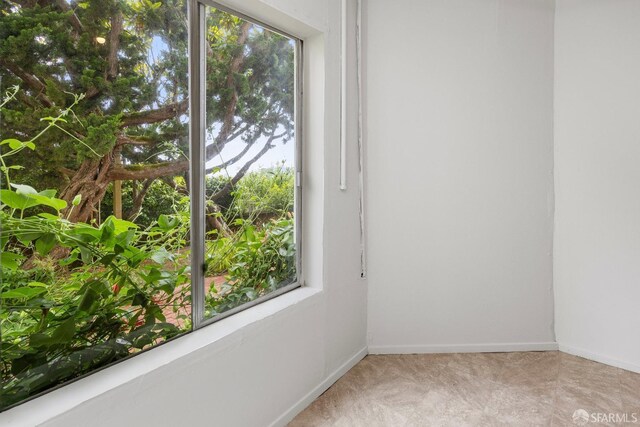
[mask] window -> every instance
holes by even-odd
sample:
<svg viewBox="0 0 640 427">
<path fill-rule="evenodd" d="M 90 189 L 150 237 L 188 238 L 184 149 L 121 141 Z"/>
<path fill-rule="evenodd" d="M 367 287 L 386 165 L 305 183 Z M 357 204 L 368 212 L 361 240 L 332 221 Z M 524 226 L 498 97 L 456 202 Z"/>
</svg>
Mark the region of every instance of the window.
<svg viewBox="0 0 640 427">
<path fill-rule="evenodd" d="M 51 389 L 299 286 L 300 280 L 300 146 L 296 133 L 299 116 L 301 40 L 213 3 L 194 0 L 128 1 L 67 0 L 50 5 L 5 0 L 0 7 L 0 411 Z"/>
<path fill-rule="evenodd" d="M 205 234 L 204 254 L 205 276 L 203 319 L 216 319 L 234 312 L 252 302 L 289 289 L 297 283 L 296 245 L 295 206 L 299 200 L 295 180 L 299 157 L 295 142 L 296 104 L 296 60 L 299 55 L 299 41 L 266 26 L 229 13 L 218 6 L 200 6 L 201 22 L 199 36 L 204 42 L 205 67 L 199 80 L 205 100 L 198 115 L 202 121 L 194 131 L 200 139 L 194 138 L 195 149 L 204 151 L 203 161 L 199 162 L 204 194 Z"/>
</svg>

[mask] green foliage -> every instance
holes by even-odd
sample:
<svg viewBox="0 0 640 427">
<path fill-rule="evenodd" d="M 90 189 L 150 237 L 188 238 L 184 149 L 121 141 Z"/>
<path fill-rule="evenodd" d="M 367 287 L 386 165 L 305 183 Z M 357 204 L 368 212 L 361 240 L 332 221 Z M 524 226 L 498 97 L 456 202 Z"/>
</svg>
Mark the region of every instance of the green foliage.
<svg viewBox="0 0 640 427">
<path fill-rule="evenodd" d="M 16 169 L 7 164 L 8 159 L 24 150 L 33 150 L 33 145 L 14 140 L 0 142 L 10 148 L 0 159 L 9 189 L 0 190 L 0 327 L 3 335 L 0 345 L 1 380 L 0 407 L 4 408 L 48 388 L 170 338 L 191 327 L 185 307 L 189 305 L 189 253 L 183 250 L 187 242 L 190 218 L 186 211 L 161 216 L 145 230 L 131 222 L 109 217 L 98 226 L 69 222 L 59 213 L 68 203 L 55 197 L 55 190 L 38 191 L 30 186 L 12 183 L 10 173 Z M 168 322 L 166 318 L 167 308 L 178 322 Z M 71 210 L 81 202 L 77 196 L 72 202 Z M 50 257 L 53 251 L 61 253 L 63 257 Z M 59 117 L 49 121 L 54 124 Z"/>
<path fill-rule="evenodd" d="M 0 344 L 1 409 L 40 392 L 178 335 L 192 327 L 189 312 L 190 299 L 189 224 L 188 198 L 179 196 L 172 187 L 160 180 L 150 185 L 147 203 L 155 209 L 141 213 L 138 219 L 149 222 L 147 227 L 110 216 L 99 224 L 73 223 L 66 219 L 81 202 L 80 194 L 71 200 L 70 206 L 51 189 L 39 191 L 31 186 L 12 182 L 12 174 L 21 168 L 8 163 L 25 151 L 37 151 L 37 142 L 72 113 L 73 104 L 57 116 L 45 118 L 48 126 L 29 142 L 10 137 L 0 143 L 9 150 L 0 154 L 0 163 L 8 188 L 0 190 L 0 325 L 2 336 Z M 207 316 L 212 316 L 243 304 L 291 283 L 296 278 L 294 225 L 292 213 L 293 175 L 291 170 L 280 168 L 251 173 L 239 182 L 224 216 L 246 216 L 232 220 L 233 234 L 222 238 L 214 231 L 209 236 L 209 275 L 225 275 L 224 284 L 211 287 L 205 301 Z M 208 186 L 224 186 L 227 181 L 211 179 Z M 157 220 L 151 220 L 149 215 L 157 215 Z"/>
<path fill-rule="evenodd" d="M 229 223 L 234 231 L 230 236 L 220 236 L 218 230 L 211 231 L 211 238 L 207 243 L 207 275 L 211 277 L 224 277 L 224 282 L 219 286 L 213 285 L 208 292 L 205 305 L 206 315 L 213 316 L 253 300 L 293 282 L 296 277 L 293 207 L 294 201 L 294 174 L 292 168 L 276 167 L 246 174 L 235 187 L 230 205 L 219 215 Z M 208 186 L 225 185 L 224 178 L 211 181 Z"/>
<path fill-rule="evenodd" d="M 148 227 L 162 215 L 171 215 L 179 212 L 188 211 L 189 199 L 162 180 L 155 180 L 150 186 L 147 192 L 140 210 L 134 213 L 133 204 L 133 191 L 132 187 L 136 184 L 131 181 L 126 181 L 122 183 L 122 188 L 123 196 L 122 205 L 125 218 L 128 218 L 141 227 Z M 112 186 L 106 193 L 101 205 L 101 215 L 105 217 L 113 214 L 113 195 Z"/>
<path fill-rule="evenodd" d="M 246 175 L 238 183 L 234 191 L 232 210 L 238 217 L 246 219 L 256 215 L 261 216 L 276 216 L 286 212 L 292 212 L 294 204 L 294 172 L 292 168 L 287 168 L 283 166 L 252 172 Z"/>
<path fill-rule="evenodd" d="M 17 156 L 16 163 L 25 166 L 15 176 L 20 182 L 37 183 L 44 188 L 56 188 L 60 194 L 68 183 L 69 176 L 63 171 L 76 171 L 83 162 L 100 158 L 112 152 L 118 138 L 144 138 L 148 144 L 122 147 L 122 157 L 130 163 L 143 163 L 183 159 L 183 153 L 188 152 L 186 123 L 178 113 L 163 120 L 144 120 L 138 124 L 126 125 L 122 122 L 127 117 L 175 103 L 187 97 L 187 47 L 186 2 L 182 0 L 166 0 L 155 2 L 133 0 L 69 1 L 72 11 L 65 11 L 53 2 L 23 2 L 5 0 L 0 7 L 0 80 L 4 88 L 19 84 L 23 89 L 21 95 L 2 107 L 2 137 L 21 139 L 26 135 L 36 135 L 48 125 L 39 118 L 49 116 L 54 117 L 74 102 L 73 93 L 85 95 L 75 107 L 73 117 L 67 117 L 64 128 L 53 128 L 39 139 L 40 152 L 34 156 L 25 152 Z M 122 15 L 124 29 L 120 34 L 114 74 L 111 74 L 110 35 L 115 15 Z M 154 43 L 159 54 L 149 55 Z M 35 80 L 26 80 L 25 75 L 34 76 Z"/>
<path fill-rule="evenodd" d="M 51 2 L 24 2 L 5 0 L 0 7 L 0 81 L 6 87 L 21 85 L 23 89 L 20 97 L 2 107 L 3 138 L 23 139 L 24 135 L 35 135 L 48 125 L 40 117 L 56 117 L 74 101 L 74 93 L 84 95 L 75 107 L 73 117 L 67 117 L 64 126 L 56 126 L 40 138 L 39 144 L 42 149 L 37 155 L 19 154 L 16 163 L 24 167 L 15 173 L 18 181 L 55 189 L 68 200 L 76 196 L 65 194 L 71 179 L 82 180 L 97 176 L 100 157 L 113 156 L 116 149 L 127 166 L 139 165 L 141 172 L 155 164 L 183 161 L 188 151 L 187 115 L 183 105 L 188 97 L 188 30 L 185 0 L 118 0 Z M 277 132 L 272 144 L 289 141 L 293 136 L 294 118 L 294 50 L 289 39 L 214 8 L 209 8 L 206 17 L 206 41 L 212 54 L 207 55 L 206 89 L 207 103 L 205 127 L 215 138 L 207 153 L 207 161 L 216 161 L 220 150 L 238 137 L 252 147 Z M 117 53 L 111 51 L 116 18 L 120 16 L 123 30 L 118 32 Z M 84 198 L 87 203 L 97 204 L 104 194 Z M 187 178 L 186 168 L 172 173 Z M 245 164 L 249 158 L 237 158 L 232 163 Z M 73 176 L 79 170 L 84 176 Z"/>
<path fill-rule="evenodd" d="M 98 206 L 104 193 L 64 193 L 73 183 L 94 182 L 96 175 L 106 175 L 117 152 L 130 170 L 149 171 L 156 165 L 185 161 L 188 151 L 187 115 L 178 106 L 187 99 L 187 25 L 185 0 L 121 0 L 53 2 L 23 2 L 4 0 L 0 8 L 0 80 L 8 92 L 0 103 L 2 125 L 0 143 L 0 373 L 0 409 L 190 330 L 189 213 L 185 171 L 151 181 L 142 208 L 129 222 L 111 216 L 111 194 Z M 230 124 L 229 135 L 216 137 L 210 147 L 221 150 L 238 136 L 250 147 L 277 133 L 271 145 L 293 138 L 293 51 L 290 40 L 212 8 L 207 17 L 207 39 L 214 54 L 207 56 L 207 128 L 210 132 Z M 270 292 L 295 280 L 294 222 L 292 217 L 293 175 L 287 168 L 251 173 L 238 182 L 233 192 L 213 202 L 221 206 L 220 218 L 230 223 L 229 235 L 208 234 L 210 275 L 226 275 L 224 284 L 211 290 L 206 300 L 208 315 L 214 315 Z M 90 200 L 103 211 L 84 223 L 69 220 Z M 117 65 L 113 68 L 110 36 L 120 15 L 125 29 L 118 35 Z M 222 189 L 229 179 L 209 178 L 206 190 Z M 124 197 L 124 212 L 135 210 L 133 198 Z M 123 182 L 124 194 L 133 194 L 133 182 Z M 96 188 L 109 188 L 109 177 Z"/>
<path fill-rule="evenodd" d="M 228 270 L 224 283 L 220 287 L 212 286 L 207 296 L 205 304 L 206 316 L 212 316 L 243 304 L 293 282 L 296 276 L 295 257 L 294 226 L 293 219 L 289 217 L 278 220 L 272 220 L 260 229 L 243 219 L 235 222 L 241 228 L 233 237 L 221 238 L 211 242 L 208 274 L 219 275 L 222 268 Z"/>
<path fill-rule="evenodd" d="M 0 217 L 3 227 L 0 238 L 4 243 L 2 265 L 3 278 L 1 292 L 3 304 L 0 311 L 3 339 L 0 350 L 3 365 L 9 370 L 3 371 L 2 407 L 21 400 L 37 392 L 153 344 L 173 337 L 182 331 L 179 327 L 166 321 L 164 308 L 172 307 L 186 327 L 189 323 L 185 313 L 179 310 L 189 301 L 187 296 L 189 277 L 188 254 L 180 251 L 187 241 L 189 219 L 187 215 L 164 217 L 146 230 L 140 230 L 135 224 L 110 217 L 99 227 L 70 223 L 57 215 L 43 214 L 15 217 L 2 209 Z M 18 264 L 31 252 L 45 258 L 53 250 L 64 250 L 67 254 L 54 269 L 59 273 L 53 277 L 40 267 L 22 271 Z M 83 353 L 92 354 L 95 359 L 78 358 Z"/>
</svg>

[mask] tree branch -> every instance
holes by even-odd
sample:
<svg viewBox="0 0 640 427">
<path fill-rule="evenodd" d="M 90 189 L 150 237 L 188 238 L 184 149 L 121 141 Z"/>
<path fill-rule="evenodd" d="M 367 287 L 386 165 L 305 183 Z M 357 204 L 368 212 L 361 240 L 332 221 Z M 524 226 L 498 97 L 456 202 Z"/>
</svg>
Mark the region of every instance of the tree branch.
<svg viewBox="0 0 640 427">
<path fill-rule="evenodd" d="M 37 97 L 46 107 L 51 107 L 55 104 L 45 95 L 46 87 L 35 75 L 29 73 L 17 65 L 13 63 L 0 58 L 0 65 L 22 80 L 26 85 L 37 93 Z"/>
<path fill-rule="evenodd" d="M 122 166 L 115 167 L 110 171 L 109 176 L 111 180 L 140 180 L 153 179 L 168 176 L 174 176 L 189 170 L 189 161 L 179 161 L 175 162 L 170 162 L 148 165 Z"/>
<path fill-rule="evenodd" d="M 131 136 L 123 134 L 119 134 L 117 137 L 116 144 L 119 145 L 142 145 L 147 146 L 155 144 L 157 142 L 149 138 L 147 138 L 136 136 Z"/>
<path fill-rule="evenodd" d="M 234 118 L 238 101 L 238 96 L 235 83 L 235 76 L 239 71 L 244 61 L 244 46 L 248 38 L 250 28 L 253 24 L 247 21 L 241 24 L 237 41 L 238 50 L 231 62 L 226 82 L 227 87 L 231 92 L 231 98 L 227 106 L 220 131 L 214 145 L 221 151 L 219 141 L 228 141 L 228 137 L 232 133 L 235 126 Z"/>
<path fill-rule="evenodd" d="M 229 182 L 227 182 L 223 188 L 208 199 L 212 200 L 215 203 L 220 200 L 228 196 L 231 192 L 239 180 L 243 178 L 248 171 L 251 166 L 264 155 L 267 151 L 273 147 L 272 143 L 276 137 L 272 134 L 261 150 L 251 159 L 246 163 L 243 166 Z"/>
<path fill-rule="evenodd" d="M 248 129 L 248 126 L 241 127 L 237 124 L 236 127 L 227 137 L 224 141 L 220 140 L 220 135 L 218 135 L 213 143 L 207 146 L 205 150 L 205 154 L 208 160 L 210 160 L 217 155 L 220 154 L 224 147 L 231 141 L 238 137 Z"/>
<path fill-rule="evenodd" d="M 238 162 L 253 146 L 255 140 L 251 142 L 248 142 L 241 152 L 235 156 L 228 160 L 220 164 L 206 169 L 205 173 L 207 174 L 211 173 L 216 169 L 223 169 L 234 163 Z M 272 143 L 276 140 L 281 138 L 286 135 L 286 132 L 281 133 L 281 134 L 270 137 L 271 143 Z"/>
<path fill-rule="evenodd" d="M 142 205 L 147 194 L 151 186 L 155 179 L 148 179 L 143 182 L 142 188 L 134 195 L 133 200 L 133 205 L 131 209 L 125 213 L 124 217 L 129 221 L 133 221 L 140 212 Z"/>
<path fill-rule="evenodd" d="M 55 3 L 62 11 L 70 13 L 69 20 L 74 29 L 78 35 L 84 33 L 84 28 L 82 24 L 79 19 L 73 11 L 67 1 L 63 0 L 56 0 Z"/>
<path fill-rule="evenodd" d="M 126 127 L 144 124 L 151 124 L 178 117 L 186 112 L 188 108 L 188 99 L 185 99 L 177 103 L 173 103 L 157 109 L 144 111 L 136 113 L 133 113 L 123 117 L 121 123 L 121 127 Z"/>
<path fill-rule="evenodd" d="M 105 80 L 112 80 L 117 76 L 118 66 L 118 56 L 117 56 L 120 45 L 120 36 L 123 30 L 123 15 L 119 10 L 111 19 L 111 27 L 109 39 L 109 44 L 108 65 L 105 71 Z M 63 2 L 65 0 L 57 0 Z"/>
</svg>

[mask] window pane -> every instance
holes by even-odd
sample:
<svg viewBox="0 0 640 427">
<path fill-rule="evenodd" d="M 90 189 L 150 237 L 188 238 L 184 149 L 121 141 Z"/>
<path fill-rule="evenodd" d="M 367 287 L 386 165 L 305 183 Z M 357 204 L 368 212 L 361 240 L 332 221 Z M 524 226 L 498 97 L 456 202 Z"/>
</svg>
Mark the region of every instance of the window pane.
<svg viewBox="0 0 640 427">
<path fill-rule="evenodd" d="M 35 394 L 160 343 L 190 329 L 188 157 L 187 17 L 185 0 L 142 1 L 78 0 L 51 2 L 4 0 L 0 6 L 0 74 L 2 90 L 0 133 L 2 161 L 0 207 L 1 282 L 0 292 L 1 371 L 0 410 Z"/>
<path fill-rule="evenodd" d="M 294 170 L 296 153 L 294 117 L 295 105 L 295 41 L 256 24 L 215 8 L 207 8 L 205 29 L 207 62 L 206 75 L 206 240 L 205 317 L 212 317 L 266 295 L 296 281 L 295 206 Z"/>
</svg>

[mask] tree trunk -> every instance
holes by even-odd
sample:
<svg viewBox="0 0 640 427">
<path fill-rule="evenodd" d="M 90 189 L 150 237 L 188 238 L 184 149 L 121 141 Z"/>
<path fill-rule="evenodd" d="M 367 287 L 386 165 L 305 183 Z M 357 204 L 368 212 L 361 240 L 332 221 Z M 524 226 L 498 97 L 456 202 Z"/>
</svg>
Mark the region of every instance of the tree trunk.
<svg viewBox="0 0 640 427">
<path fill-rule="evenodd" d="M 88 159 L 84 160 L 80 167 L 75 173 L 68 184 L 63 190 L 60 197 L 68 203 L 68 207 L 62 212 L 64 217 L 73 222 L 88 222 L 92 217 L 96 210 L 96 206 L 103 198 L 109 184 L 112 181 L 109 174 L 113 161 L 113 151 L 99 159 Z M 72 201 L 78 195 L 82 196 L 78 206 L 73 206 Z"/>
<path fill-rule="evenodd" d="M 150 188 L 154 181 L 154 179 L 149 179 L 145 181 L 140 189 L 137 188 L 137 181 L 132 181 L 133 190 L 132 194 L 133 200 L 133 205 L 131 209 L 125 213 L 124 218 L 129 221 L 133 221 L 138 215 L 141 211 L 144 200 Z"/>
<path fill-rule="evenodd" d="M 224 219 L 222 215 L 220 215 L 220 210 L 219 206 L 213 203 L 207 203 L 206 212 L 206 225 L 207 231 L 217 230 L 219 236 L 224 237 L 230 237 L 232 234 L 231 230 Z"/>
</svg>

